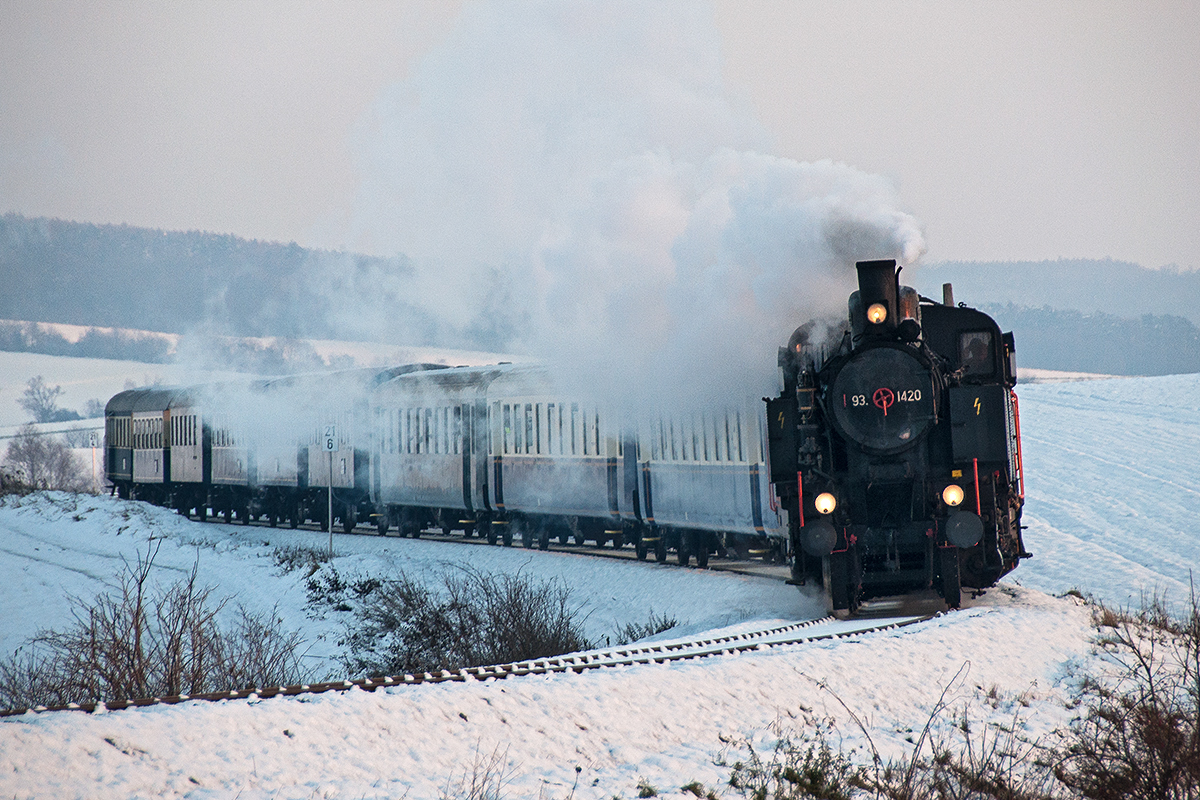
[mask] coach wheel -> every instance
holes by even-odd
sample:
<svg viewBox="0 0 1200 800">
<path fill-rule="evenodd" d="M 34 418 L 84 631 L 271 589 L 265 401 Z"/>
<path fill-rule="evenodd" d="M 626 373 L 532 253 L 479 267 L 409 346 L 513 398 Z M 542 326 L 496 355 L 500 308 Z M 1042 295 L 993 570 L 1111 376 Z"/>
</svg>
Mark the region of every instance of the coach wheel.
<svg viewBox="0 0 1200 800">
<path fill-rule="evenodd" d="M 677 561 L 680 566 L 687 566 L 690 561 L 693 537 L 688 531 L 680 534 L 677 546 Z"/>
<path fill-rule="evenodd" d="M 349 506 L 343 511 L 342 518 L 342 525 L 344 533 L 348 534 L 352 532 L 357 523 L 357 509 L 353 506 Z"/>
<path fill-rule="evenodd" d="M 550 533 L 547 527 L 543 526 L 539 532 L 538 541 L 538 546 L 540 550 L 547 551 L 550 545 Z"/>
<path fill-rule="evenodd" d="M 511 547 L 513 542 L 513 534 L 511 525 L 505 525 L 503 528 L 502 540 L 505 547 Z"/>
<path fill-rule="evenodd" d="M 668 555 L 666 540 L 664 536 L 660 531 L 655 546 L 655 554 L 657 563 L 662 564 L 666 564 Z"/>
<path fill-rule="evenodd" d="M 636 560 L 643 561 L 647 558 L 647 548 L 645 543 L 639 538 L 635 545 Z"/>
<path fill-rule="evenodd" d="M 954 547 L 939 548 L 940 586 L 942 595 L 949 609 L 957 609 L 961 607 L 961 585 L 959 569 L 959 560 L 958 549 Z"/>
<path fill-rule="evenodd" d="M 521 526 L 520 534 L 522 547 L 531 548 L 533 545 L 533 533 L 530 529 L 528 523 L 524 522 Z"/>
<path fill-rule="evenodd" d="M 618 550 L 624 547 L 625 542 L 624 531 L 615 533 L 612 537 L 613 548 Z"/>
<path fill-rule="evenodd" d="M 585 545 L 585 540 L 584 535 L 582 531 L 575 531 L 572 536 L 573 542 L 575 546 L 581 547 Z"/>
<path fill-rule="evenodd" d="M 488 530 L 486 535 L 487 537 L 488 544 L 493 546 L 497 544 L 498 537 L 495 525 L 489 525 Z"/>
<path fill-rule="evenodd" d="M 709 561 L 709 548 L 710 546 L 708 534 L 700 534 L 697 536 L 698 544 L 695 554 L 697 567 L 702 568 L 707 568 Z"/>
<path fill-rule="evenodd" d="M 271 528 L 277 528 L 279 521 L 279 515 L 276 509 L 272 508 L 268 515 L 268 523 Z"/>
<path fill-rule="evenodd" d="M 298 502 L 293 508 L 288 516 L 289 526 L 293 529 L 297 529 L 303 520 L 303 510 L 301 505 Z"/>
</svg>

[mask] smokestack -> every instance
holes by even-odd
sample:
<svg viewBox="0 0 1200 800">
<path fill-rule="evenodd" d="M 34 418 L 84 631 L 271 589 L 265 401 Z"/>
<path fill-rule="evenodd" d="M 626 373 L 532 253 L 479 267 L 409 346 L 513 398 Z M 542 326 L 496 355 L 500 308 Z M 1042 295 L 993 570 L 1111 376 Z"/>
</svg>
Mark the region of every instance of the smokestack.
<svg viewBox="0 0 1200 800">
<path fill-rule="evenodd" d="M 954 305 L 953 289 L 951 283 L 943 283 L 943 305 L 953 307 Z"/>
</svg>

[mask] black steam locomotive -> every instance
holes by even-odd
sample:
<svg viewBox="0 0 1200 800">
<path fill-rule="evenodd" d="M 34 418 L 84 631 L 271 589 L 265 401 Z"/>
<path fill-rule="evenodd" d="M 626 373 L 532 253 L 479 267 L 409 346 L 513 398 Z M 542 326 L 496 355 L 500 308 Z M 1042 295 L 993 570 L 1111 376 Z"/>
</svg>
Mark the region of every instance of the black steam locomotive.
<svg viewBox="0 0 1200 800">
<path fill-rule="evenodd" d="M 812 324 L 800 327 L 779 355 L 785 385 L 780 397 L 767 400 L 770 479 L 788 515 L 794 581 L 822 580 L 835 610 L 855 611 L 862 600 L 927 587 L 937 590 L 951 609 L 960 606 L 962 587 L 987 588 L 1027 557 L 1021 534 L 1023 487 L 1013 337 L 982 311 L 955 305 L 949 284 L 939 304 L 900 284 L 895 260 L 858 262 L 859 289 L 849 297 L 849 325 L 821 344 L 814 341 Z"/>
</svg>

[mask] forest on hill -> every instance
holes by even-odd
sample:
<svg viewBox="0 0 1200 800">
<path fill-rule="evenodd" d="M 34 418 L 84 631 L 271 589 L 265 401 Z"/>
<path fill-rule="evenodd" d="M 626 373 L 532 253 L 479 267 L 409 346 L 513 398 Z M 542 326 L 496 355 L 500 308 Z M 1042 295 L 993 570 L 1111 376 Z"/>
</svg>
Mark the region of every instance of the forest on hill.
<svg viewBox="0 0 1200 800">
<path fill-rule="evenodd" d="M 46 322 L 204 336 L 216 360 L 256 371 L 275 373 L 322 366 L 302 339 L 356 339 L 365 334 L 346 324 L 357 308 L 386 309 L 386 318 L 369 329 L 393 337 L 388 343 L 505 351 L 518 333 L 509 317 L 485 306 L 464 326 L 450 323 L 405 297 L 406 281 L 413 283 L 414 267 L 404 256 L 386 259 L 195 231 L 173 232 L 120 225 L 99 225 L 5 214 L 0 219 L 0 350 L 165 363 L 173 357 L 170 347 L 160 338 L 91 329 L 77 342 L 27 322 Z M 956 299 L 985 310 L 1016 335 L 1019 364 L 1029 367 L 1126 375 L 1153 375 L 1200 372 L 1200 271 L 1154 270 L 1115 260 L 1062 259 L 1042 262 L 937 262 L 901 276 L 929 297 L 941 300 L 941 283 L 952 282 Z M 279 337 L 284 343 L 239 342 L 236 337 Z M 504 292 L 487 292 L 493 301 Z"/>
</svg>

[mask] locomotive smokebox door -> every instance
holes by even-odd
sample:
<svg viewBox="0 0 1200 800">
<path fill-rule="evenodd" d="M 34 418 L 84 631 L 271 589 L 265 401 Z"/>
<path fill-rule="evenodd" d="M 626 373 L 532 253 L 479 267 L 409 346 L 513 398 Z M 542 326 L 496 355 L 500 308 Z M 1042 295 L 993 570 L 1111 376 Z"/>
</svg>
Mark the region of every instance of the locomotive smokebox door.
<svg viewBox="0 0 1200 800">
<path fill-rule="evenodd" d="M 1006 411 L 1007 393 L 1005 387 L 996 385 L 952 387 L 949 391 L 953 461 L 958 462 L 970 461 L 977 458 L 981 461 L 1002 462 L 1008 460 L 1008 445 L 1006 435 Z"/>
<path fill-rule="evenodd" d="M 777 483 L 795 481 L 799 469 L 797 441 L 796 437 L 797 415 L 796 403 L 792 398 L 781 397 L 767 400 L 768 435 L 770 463 L 770 482 Z"/>
</svg>

